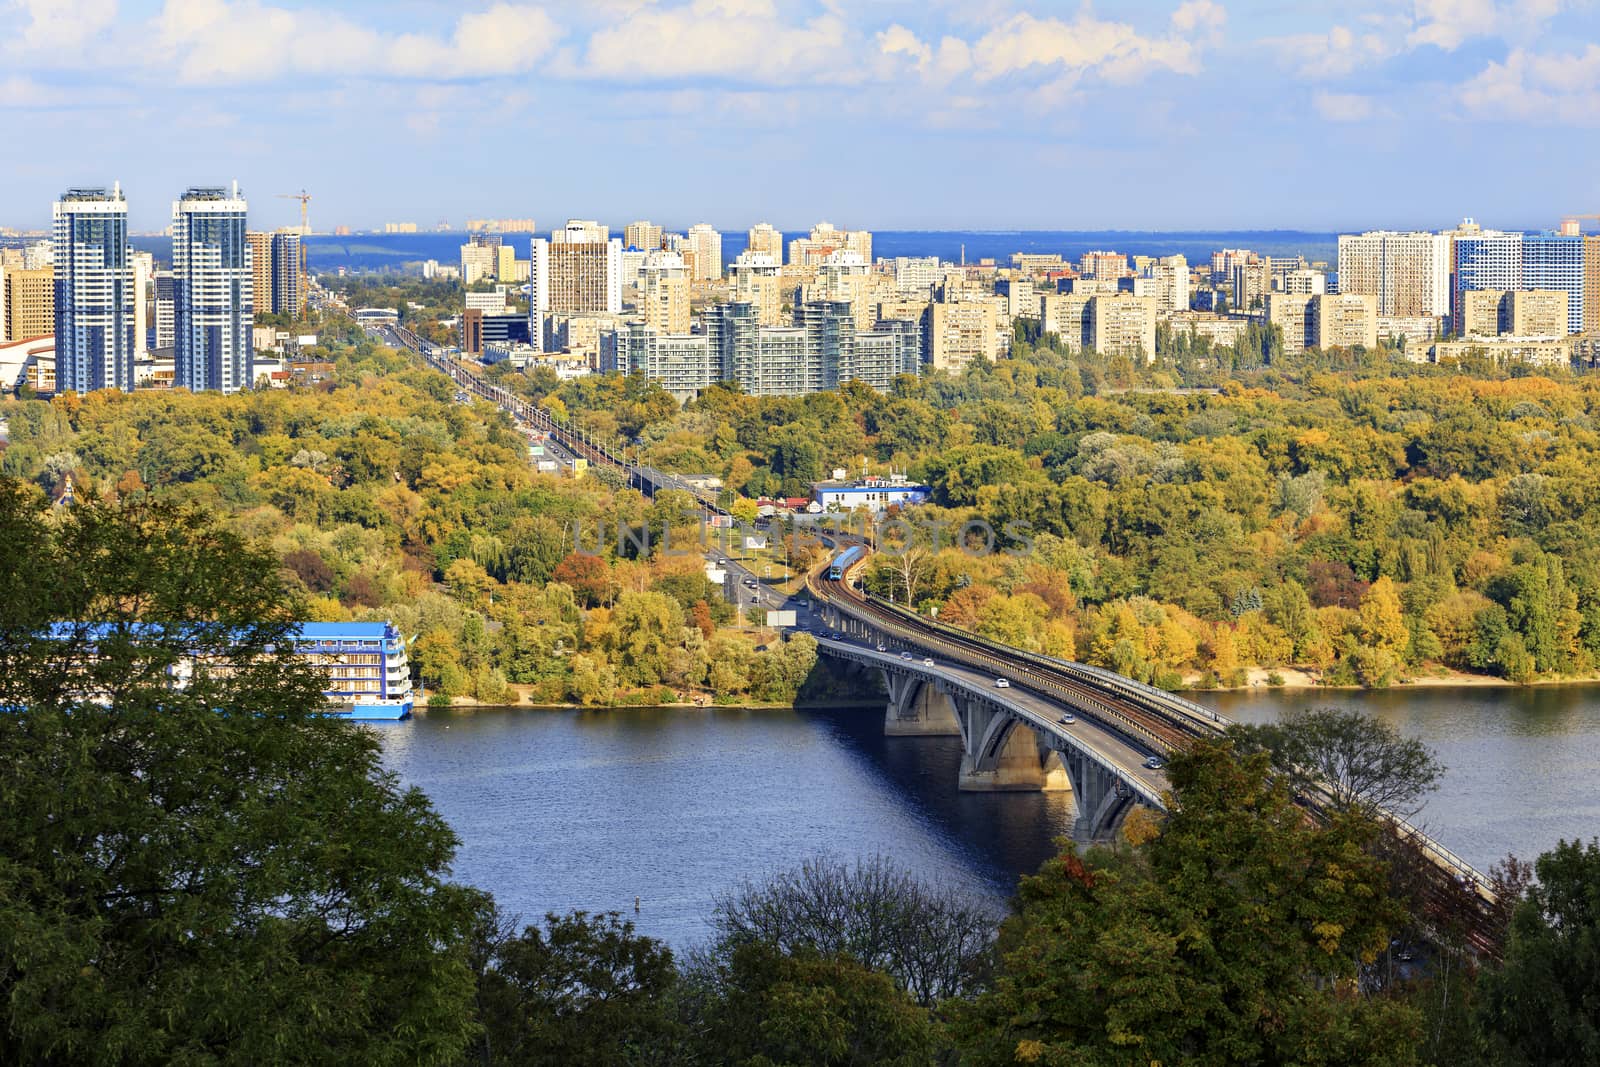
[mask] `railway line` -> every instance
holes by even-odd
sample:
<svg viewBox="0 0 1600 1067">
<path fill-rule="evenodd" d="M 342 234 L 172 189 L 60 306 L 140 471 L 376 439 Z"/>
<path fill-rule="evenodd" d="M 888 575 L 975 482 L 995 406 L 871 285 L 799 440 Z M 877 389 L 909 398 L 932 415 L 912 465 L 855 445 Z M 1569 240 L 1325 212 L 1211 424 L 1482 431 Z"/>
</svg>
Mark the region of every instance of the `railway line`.
<svg viewBox="0 0 1600 1067">
<path fill-rule="evenodd" d="M 826 566 L 807 574 L 806 587 L 814 599 L 860 621 L 889 640 L 945 657 L 950 661 L 981 670 L 1073 708 L 1152 756 L 1164 757 L 1201 738 L 1221 736 L 1230 722 L 1203 706 L 1104 669 L 1012 648 L 921 616 L 905 607 L 888 604 L 856 588 L 852 581 L 871 557 L 863 544 L 846 569 L 835 578 Z M 710 513 L 727 514 L 718 502 L 662 471 L 639 467 L 580 429 L 465 368 L 437 347 L 400 326 L 385 327 L 397 342 L 446 375 L 463 390 L 494 403 L 526 425 L 550 434 L 561 445 L 592 463 L 622 470 L 635 485 L 685 491 Z M 1428 863 L 1427 901 L 1440 923 L 1449 919 L 1462 928 L 1461 935 L 1476 951 L 1497 954 L 1500 934 L 1494 926 L 1499 901 L 1484 876 L 1419 828 L 1393 813 L 1381 813 L 1399 843 L 1412 849 Z M 1332 795 L 1325 789 L 1312 788 L 1298 798 L 1312 817 L 1325 818 L 1332 807 Z M 835 539 L 839 545 L 859 543 Z"/>
</svg>

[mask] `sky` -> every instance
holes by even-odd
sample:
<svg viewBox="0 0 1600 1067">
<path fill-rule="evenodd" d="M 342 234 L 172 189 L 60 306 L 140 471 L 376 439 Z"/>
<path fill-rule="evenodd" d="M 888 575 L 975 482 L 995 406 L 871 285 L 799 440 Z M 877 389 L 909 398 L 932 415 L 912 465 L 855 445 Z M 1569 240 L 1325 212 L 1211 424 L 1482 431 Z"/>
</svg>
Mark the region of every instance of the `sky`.
<svg viewBox="0 0 1600 1067">
<path fill-rule="evenodd" d="M 1600 213 L 1600 0 L 1141 0 L 1119 3 L 1070 0 L 366 0 L 308 3 L 291 0 L 0 0 L 0 225 L 42 227 L 63 188 L 123 182 L 135 228 L 161 228 L 182 188 L 239 180 L 262 227 L 297 223 L 299 204 L 276 195 L 308 189 L 314 229 L 530 215 L 543 230 L 570 217 L 743 229 L 762 219 L 792 230 L 820 220 L 869 229 L 1345 229 L 1390 226 L 1448 227 L 1466 215 L 1500 228 L 1550 228 L 1566 213 Z"/>
</svg>

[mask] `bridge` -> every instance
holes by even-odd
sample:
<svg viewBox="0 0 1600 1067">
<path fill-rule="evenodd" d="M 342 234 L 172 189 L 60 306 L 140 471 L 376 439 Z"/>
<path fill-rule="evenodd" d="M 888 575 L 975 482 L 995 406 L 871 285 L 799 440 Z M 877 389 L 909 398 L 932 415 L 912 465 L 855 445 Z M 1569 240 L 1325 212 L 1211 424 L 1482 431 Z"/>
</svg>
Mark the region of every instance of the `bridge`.
<svg viewBox="0 0 1600 1067">
<path fill-rule="evenodd" d="M 1071 789 L 1081 828 L 1094 837 L 1110 836 L 1137 803 L 1162 812 L 1169 806 L 1164 759 L 1199 739 L 1220 737 L 1230 723 L 1209 708 L 1106 670 L 1012 648 L 878 600 L 858 590 L 854 580 L 870 557 L 865 551 L 836 579 L 825 566 L 807 576 L 806 587 L 829 631 L 818 637 L 819 653 L 849 670 L 880 672 L 888 695 L 884 729 L 892 735 L 959 735 L 964 751 L 958 789 L 987 791 Z M 461 366 L 446 353 L 401 327 L 375 326 L 470 392 L 494 403 L 525 424 L 543 430 L 577 455 L 624 472 L 630 484 L 649 495 L 668 488 L 687 492 L 707 511 L 726 514 L 718 502 L 669 474 L 630 463 L 618 450 Z M 1467 913 L 1467 938 L 1477 951 L 1495 953 L 1500 935 L 1493 924 L 1497 900 L 1487 878 L 1427 834 L 1395 814 L 1382 813 L 1398 843 L 1420 859 L 1428 873 L 1428 905 L 1439 915 Z M 1331 793 L 1313 787 L 1295 798 L 1313 818 L 1323 817 L 1332 805 Z"/>
</svg>

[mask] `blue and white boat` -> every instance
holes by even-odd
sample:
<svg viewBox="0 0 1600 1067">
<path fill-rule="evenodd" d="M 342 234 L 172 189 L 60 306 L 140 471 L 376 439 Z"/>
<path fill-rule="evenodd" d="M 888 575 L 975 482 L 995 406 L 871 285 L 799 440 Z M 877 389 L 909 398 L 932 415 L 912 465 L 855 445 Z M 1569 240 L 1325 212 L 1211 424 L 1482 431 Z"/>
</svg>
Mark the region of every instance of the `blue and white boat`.
<svg viewBox="0 0 1600 1067">
<path fill-rule="evenodd" d="M 407 718 L 413 710 L 414 698 L 405 640 L 389 622 L 310 622 L 300 624 L 295 641 L 295 652 L 310 663 L 327 671 L 326 693 L 331 713 L 358 720 L 397 720 Z"/>
</svg>

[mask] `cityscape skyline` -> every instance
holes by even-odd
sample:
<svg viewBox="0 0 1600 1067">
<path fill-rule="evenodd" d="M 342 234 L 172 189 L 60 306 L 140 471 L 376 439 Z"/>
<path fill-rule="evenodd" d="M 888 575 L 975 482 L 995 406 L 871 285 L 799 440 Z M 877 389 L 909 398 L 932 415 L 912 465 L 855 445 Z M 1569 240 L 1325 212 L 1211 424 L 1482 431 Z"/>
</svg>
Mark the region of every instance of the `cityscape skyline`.
<svg viewBox="0 0 1600 1067">
<path fill-rule="evenodd" d="M 1469 214 L 1502 228 L 1539 229 L 1565 215 L 1600 211 L 1593 129 L 1600 117 L 1600 17 L 1592 0 L 1424 0 L 1393 8 L 1365 2 L 1330 11 L 1292 11 L 1245 0 L 1070 7 L 1037 3 L 843 5 L 794 0 L 603 3 L 581 12 L 554 5 L 480 4 L 462 14 L 423 4 L 346 3 L 326 16 L 294 3 L 183 0 L 120 6 L 100 0 L 24 0 L 0 12 L 9 72 L 0 82 L 1 122 L 14 143 L 53 144 L 50 158 L 21 154 L 0 165 L 0 225 L 43 227 L 41 209 L 64 186 L 122 180 L 134 230 L 159 229 L 165 190 L 238 178 L 255 192 L 263 225 L 293 225 L 296 210 L 276 195 L 308 188 L 315 230 L 485 215 L 657 219 L 680 230 L 702 220 L 726 230 L 764 219 L 791 230 L 821 219 L 881 229 L 1107 229 L 1440 227 Z M 584 166 L 546 163 L 587 145 Z"/>
</svg>

